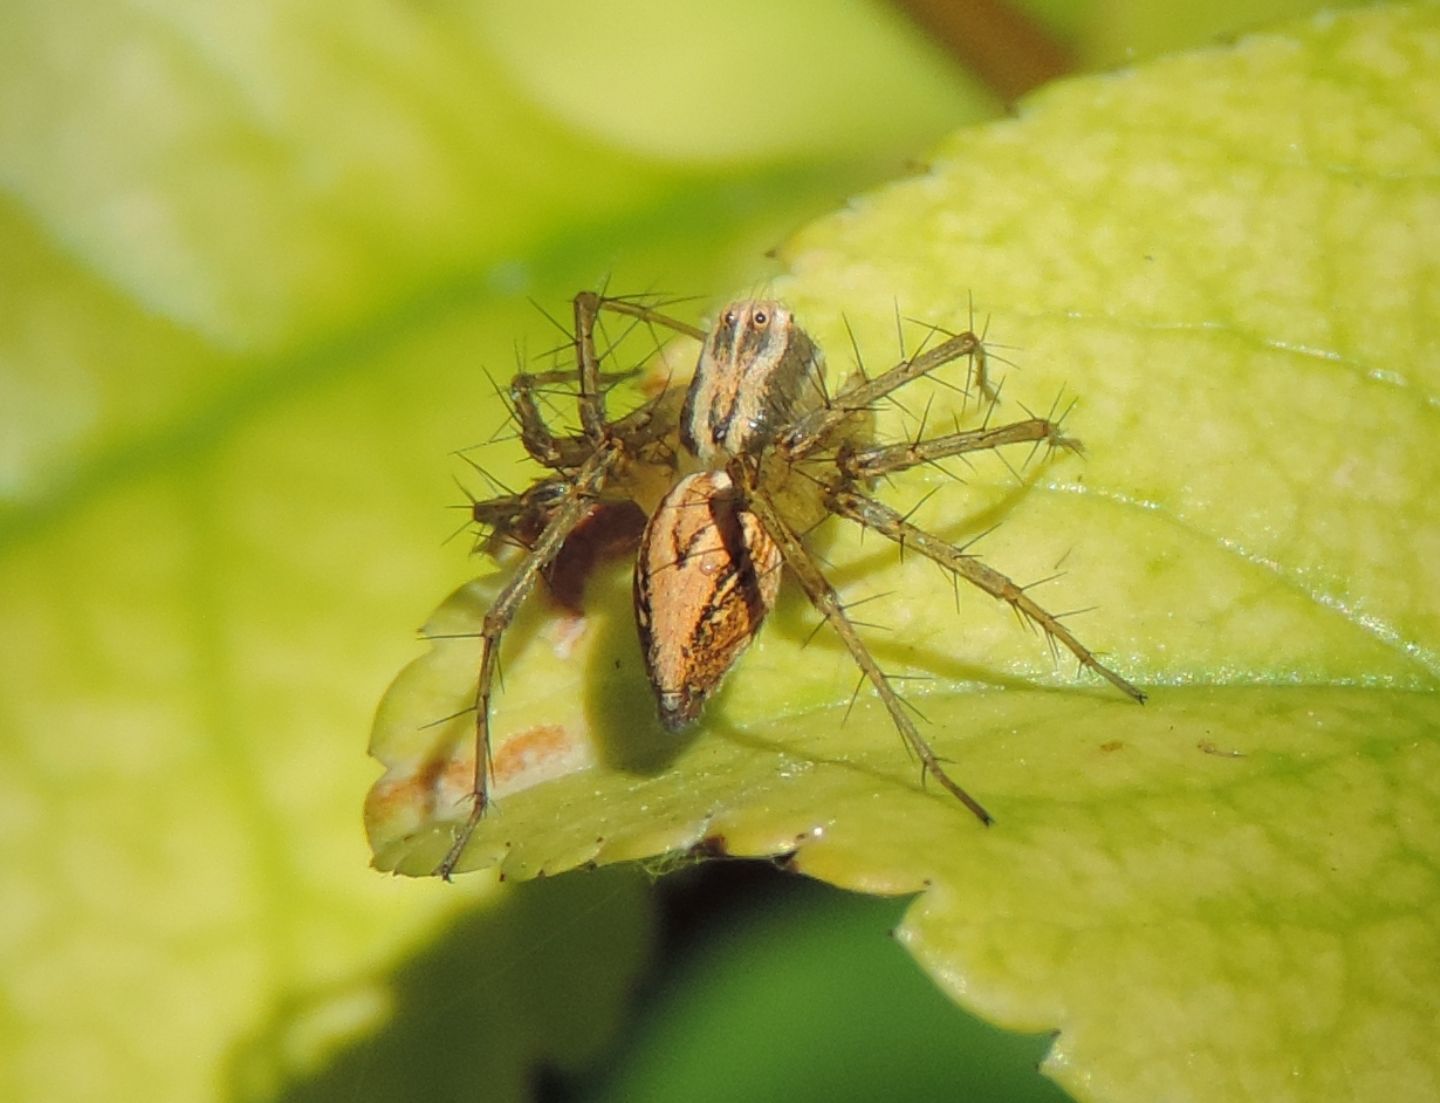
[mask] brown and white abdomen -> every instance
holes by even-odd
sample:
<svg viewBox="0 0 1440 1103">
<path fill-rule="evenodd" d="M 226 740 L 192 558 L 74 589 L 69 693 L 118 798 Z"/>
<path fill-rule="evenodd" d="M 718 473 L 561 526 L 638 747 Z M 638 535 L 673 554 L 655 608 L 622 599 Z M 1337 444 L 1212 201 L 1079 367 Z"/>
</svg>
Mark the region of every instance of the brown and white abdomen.
<svg viewBox="0 0 1440 1103">
<path fill-rule="evenodd" d="M 776 600 L 781 578 L 782 555 L 753 514 L 745 510 L 725 471 L 705 471 L 685 477 L 667 494 L 645 528 L 636 565 L 634 596 L 638 628 L 650 680 L 656 694 L 661 720 L 670 730 L 679 730 L 697 719 L 704 702 L 751 641 Z"/>
</svg>

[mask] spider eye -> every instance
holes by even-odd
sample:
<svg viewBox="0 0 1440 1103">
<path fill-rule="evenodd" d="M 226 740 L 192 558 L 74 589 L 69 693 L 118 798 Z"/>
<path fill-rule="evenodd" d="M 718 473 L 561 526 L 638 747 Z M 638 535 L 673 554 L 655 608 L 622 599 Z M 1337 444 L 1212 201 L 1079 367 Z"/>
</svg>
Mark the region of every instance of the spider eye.
<svg viewBox="0 0 1440 1103">
<path fill-rule="evenodd" d="M 736 321 L 736 316 L 735 311 L 731 310 L 725 312 L 723 319 L 724 323 L 727 325 L 733 326 Z"/>
<path fill-rule="evenodd" d="M 763 311 L 757 311 L 753 316 L 754 325 L 763 326 L 768 322 L 768 315 Z"/>
</svg>

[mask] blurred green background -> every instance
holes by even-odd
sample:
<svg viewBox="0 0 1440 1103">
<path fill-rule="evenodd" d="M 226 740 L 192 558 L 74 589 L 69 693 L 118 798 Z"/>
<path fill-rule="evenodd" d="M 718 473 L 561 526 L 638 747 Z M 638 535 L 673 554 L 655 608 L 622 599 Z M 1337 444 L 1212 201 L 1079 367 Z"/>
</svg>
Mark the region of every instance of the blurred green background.
<svg viewBox="0 0 1440 1103">
<path fill-rule="evenodd" d="M 203 7 L 161 1 L 91 9 L 13 1 L 0 14 L 0 723 L 6 766 L 0 773 L 0 1098 L 17 1099 L 729 1098 L 737 1094 L 807 1098 L 934 1098 L 942 1088 L 992 1099 L 1060 1097 L 1033 1069 L 1045 1040 L 1003 1039 L 948 1005 L 888 938 L 901 902 L 853 898 L 761 868 L 702 865 L 651 884 L 639 871 L 610 871 L 510 889 L 480 875 L 450 886 L 380 877 L 368 870 L 359 804 L 377 769 L 363 756 L 371 709 L 390 678 L 417 650 L 414 627 L 472 569 L 454 529 L 453 452 L 495 432 L 472 416 L 521 345 L 535 351 L 555 341 L 529 299 L 559 310 L 578 287 L 652 288 L 715 299 L 774 274 L 766 252 L 802 223 L 907 168 L 947 131 L 1000 114 L 1026 50 L 1004 36 L 947 46 L 902 6 L 860 2 L 607 4 L 424 2 Z M 1065 64 L 1087 70 L 1198 43 L 1319 4 L 1257 4 L 1034 3 L 1024 6 Z"/>
</svg>

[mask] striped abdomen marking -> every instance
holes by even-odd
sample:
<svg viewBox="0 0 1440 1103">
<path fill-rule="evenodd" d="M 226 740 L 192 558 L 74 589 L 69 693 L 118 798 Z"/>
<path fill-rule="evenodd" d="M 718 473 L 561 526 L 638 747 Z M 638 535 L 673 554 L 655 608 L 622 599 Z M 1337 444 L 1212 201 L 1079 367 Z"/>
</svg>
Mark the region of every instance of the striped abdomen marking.
<svg viewBox="0 0 1440 1103">
<path fill-rule="evenodd" d="M 728 475 L 722 471 L 696 473 L 682 480 L 667 494 L 645 529 L 636 566 L 634 593 L 637 621 L 649 678 L 657 696 L 661 720 L 671 731 L 682 728 L 697 719 L 705 701 L 753 638 L 776 599 L 781 577 L 781 554 L 752 513 L 742 507 Z"/>
</svg>

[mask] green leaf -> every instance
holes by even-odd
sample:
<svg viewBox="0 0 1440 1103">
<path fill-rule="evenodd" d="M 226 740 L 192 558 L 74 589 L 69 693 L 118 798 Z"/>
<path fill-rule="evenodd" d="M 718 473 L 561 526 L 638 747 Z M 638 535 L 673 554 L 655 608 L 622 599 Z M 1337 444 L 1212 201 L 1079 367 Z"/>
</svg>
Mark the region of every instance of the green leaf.
<svg viewBox="0 0 1440 1103">
<path fill-rule="evenodd" d="M 647 1103 L 681 1099 L 701 1103 L 748 1099 L 828 1100 L 836 1103 L 977 1098 L 992 1103 L 1056 1103 L 1069 1097 L 1035 1070 L 1051 1038 L 1016 1036 L 961 1012 L 884 932 L 894 926 L 909 901 L 844 893 L 814 881 L 750 871 L 737 878 L 746 890 L 735 906 L 707 915 L 693 938 L 705 948 L 703 954 L 682 954 L 646 1004 L 623 1049 L 609 1062 L 601 1091 L 583 1096 L 586 1100 Z M 708 896 L 714 893 L 714 866 L 698 874 Z M 837 1060 L 837 1054 L 864 1054 L 863 1059 Z M 736 887 L 722 875 L 717 884 Z"/>
<path fill-rule="evenodd" d="M 411 958 L 381 976 L 358 978 L 314 992 L 290 993 L 263 1028 L 239 1042 L 225 1064 L 230 1096 L 246 1099 L 282 1098 L 290 1103 L 344 1099 L 389 1100 L 409 1098 L 422 1089 L 443 1098 L 529 1099 L 539 1069 L 575 1076 L 592 1066 L 613 1042 L 615 1008 L 626 1003 L 648 945 L 644 881 L 633 871 L 607 870 L 592 877 L 531 882 L 501 896 L 495 906 L 460 919 Z"/>
<path fill-rule="evenodd" d="M 380 689 L 412 652 L 415 623 L 469 569 L 455 544 L 451 451 L 482 441 L 502 424 L 485 371 L 507 372 L 517 338 L 544 349 L 555 335 L 525 297 L 552 303 L 604 277 L 695 291 L 754 278 L 754 258 L 792 227 L 986 105 L 892 16 L 853 10 L 816 42 L 825 3 L 805 4 L 765 45 L 791 59 L 785 81 L 753 67 L 772 55 L 731 55 L 726 103 L 746 125 L 715 136 L 713 84 L 663 89 L 666 129 L 654 134 L 632 116 L 621 135 L 599 124 L 630 103 L 607 98 L 604 73 L 694 54 L 693 26 L 710 9 L 693 2 L 637 40 L 635 11 L 590 26 L 586 52 L 547 81 L 544 103 L 527 68 L 565 11 L 521 27 L 507 5 L 346 3 L 204 6 L 160 1 L 134 6 L 10 3 L 0 24 L 0 744 L 0 1024 L 0 1099 L 196 1099 L 334 1090 L 345 1098 L 394 1098 L 402 1071 L 416 1096 L 460 1074 L 488 1099 L 521 1098 L 538 1063 L 576 1068 L 616 1030 L 649 944 L 649 908 L 631 880 L 570 883 L 513 901 L 487 877 L 451 889 L 379 876 L 371 869 L 356 803 L 376 774 L 361 745 Z M 892 78 L 883 97 L 847 84 L 845 58 L 860 54 Z M 443 948 L 463 999 L 419 1008 Z M 540 942 L 499 961 L 497 950 L 522 922 Z M 773 109 L 791 81 L 808 90 L 805 113 Z M 857 153 L 845 137 L 853 119 L 885 140 Z M 756 25 L 770 5 L 732 5 L 740 27 Z M 441 940 L 455 925 L 486 943 L 466 950 Z M 682 153 L 657 153 L 686 123 L 694 138 Z M 564 976 L 584 982 L 561 1001 L 554 990 Z M 448 1049 L 434 1023 L 455 1015 Z M 414 1056 L 420 1036 L 441 1050 Z M 593 119 L 568 110 L 582 95 Z"/>
<path fill-rule="evenodd" d="M 883 665 L 904 675 L 932 743 L 999 821 L 988 831 L 917 773 L 883 714 L 865 695 L 849 710 L 856 671 L 840 649 L 792 594 L 690 739 L 667 739 L 650 719 L 620 571 L 599 579 L 582 621 L 532 607 L 515 630 L 496 719 L 500 809 L 478 829 L 464 860 L 521 877 L 701 846 L 741 855 L 791 853 L 794 867 L 848 888 L 920 895 L 903 925 L 906 945 L 957 1000 L 1007 1027 L 1060 1032 L 1045 1069 L 1081 1100 L 1427 1098 L 1440 1092 L 1433 1034 L 1439 988 L 1440 546 L 1436 315 L 1440 300 L 1440 11 L 1425 6 L 1319 18 L 1283 33 L 1055 87 L 1032 100 L 1019 118 L 956 135 L 922 174 L 869 195 L 797 235 L 782 252 L 791 274 L 775 285 L 846 373 L 846 318 L 871 369 L 895 359 L 893 309 L 955 330 L 975 311 L 1012 367 L 997 417 L 1076 400 L 1067 422 L 1089 453 L 906 474 L 879 493 L 952 539 L 1023 582 L 1064 573 L 1036 593 L 1052 609 L 1090 608 L 1072 627 L 1153 697 L 1143 708 L 1081 681 L 982 594 L 960 593 L 927 563 L 852 532 L 824 532 L 818 545 L 847 601 L 885 594 L 862 614 L 891 630 L 868 633 Z M 377 722 L 374 751 L 389 767 L 369 806 L 380 867 L 425 875 L 445 850 L 467 781 L 467 717 L 423 728 L 464 708 L 473 695 L 474 639 L 441 640 L 396 681 Z M 894 437 L 949 421 L 961 402 L 952 389 L 918 387 L 881 428 Z M 436 634 L 473 632 L 497 588 L 492 575 L 457 591 L 430 623 Z"/>
</svg>

